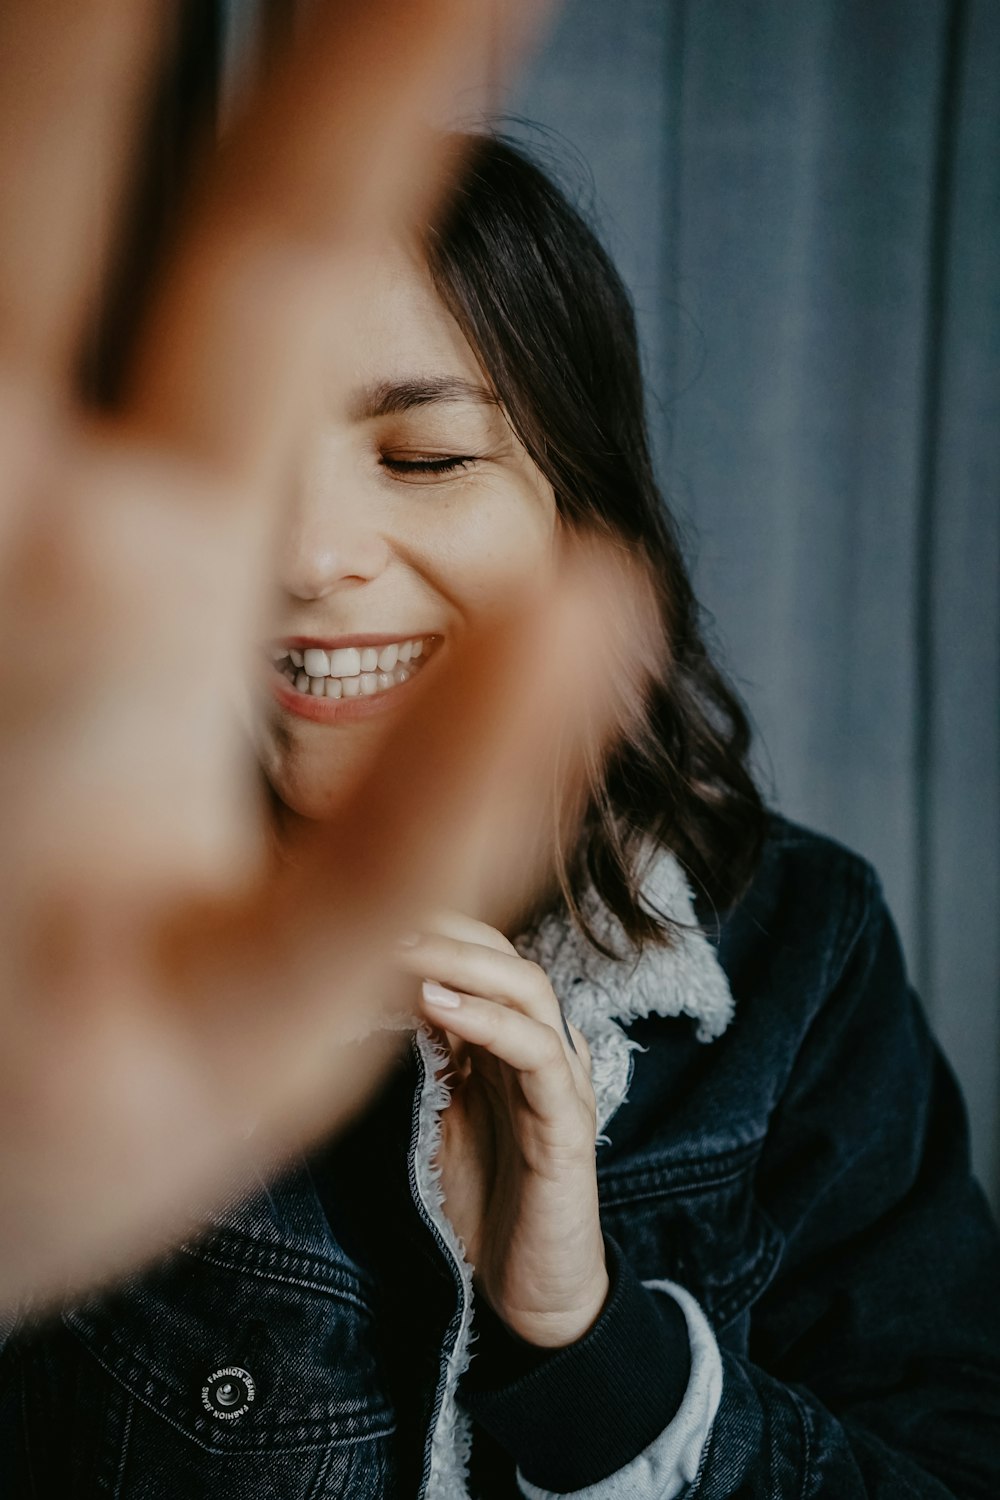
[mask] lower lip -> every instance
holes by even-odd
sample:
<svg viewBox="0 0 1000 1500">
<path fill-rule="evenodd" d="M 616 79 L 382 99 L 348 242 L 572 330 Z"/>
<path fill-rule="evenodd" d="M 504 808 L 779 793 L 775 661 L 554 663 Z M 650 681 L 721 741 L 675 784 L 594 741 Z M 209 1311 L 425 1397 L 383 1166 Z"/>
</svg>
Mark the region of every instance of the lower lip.
<svg viewBox="0 0 1000 1500">
<path fill-rule="evenodd" d="M 321 724 L 349 723 L 373 717 L 404 702 L 408 693 L 426 668 L 422 667 L 409 680 L 365 697 L 332 699 L 302 693 L 290 685 L 285 677 L 274 668 L 271 674 L 271 687 L 274 698 L 281 707 L 302 718 Z"/>
</svg>

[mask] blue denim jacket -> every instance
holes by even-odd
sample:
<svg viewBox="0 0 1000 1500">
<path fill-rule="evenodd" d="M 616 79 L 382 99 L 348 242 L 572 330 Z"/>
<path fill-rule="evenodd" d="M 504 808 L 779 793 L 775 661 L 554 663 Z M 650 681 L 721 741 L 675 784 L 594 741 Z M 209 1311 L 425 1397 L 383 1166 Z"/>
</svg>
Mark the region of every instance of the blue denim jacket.
<svg viewBox="0 0 1000 1500">
<path fill-rule="evenodd" d="M 590 1500 L 756 1497 L 980 1497 L 1000 1496 L 1000 1237 L 969 1167 L 966 1117 L 958 1089 L 905 977 L 895 933 L 870 866 L 837 845 L 776 818 L 750 895 L 704 939 L 695 934 L 635 965 L 603 961 L 554 916 L 523 948 L 546 962 L 565 1007 L 591 1038 L 602 1119 L 598 1164 L 604 1227 L 652 1294 L 681 1302 L 691 1339 L 691 1380 L 679 1413 L 646 1451 L 582 1492 Z M 471 1277 L 441 1209 L 432 1166 L 436 1113 L 447 1100 L 430 1043 L 419 1037 L 364 1116 L 321 1153 L 218 1215 L 211 1232 L 109 1295 L 89 1299 L 48 1324 L 15 1329 L 0 1361 L 0 1496 L 130 1500 L 324 1500 L 475 1495 L 490 1500 L 542 1494 L 463 1409 L 461 1377 L 470 1357 Z M 684 903 L 668 890 L 663 903 L 683 917 Z"/>
</svg>

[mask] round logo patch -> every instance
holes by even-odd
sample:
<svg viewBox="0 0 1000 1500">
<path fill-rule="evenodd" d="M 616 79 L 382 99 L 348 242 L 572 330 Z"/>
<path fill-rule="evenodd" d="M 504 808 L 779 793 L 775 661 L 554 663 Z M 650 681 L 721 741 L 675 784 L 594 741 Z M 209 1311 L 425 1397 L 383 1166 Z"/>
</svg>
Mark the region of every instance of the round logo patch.
<svg viewBox="0 0 1000 1500">
<path fill-rule="evenodd" d="M 230 1421 L 235 1420 L 245 1415 L 255 1398 L 255 1384 L 249 1372 L 239 1367 L 225 1367 L 212 1372 L 201 1391 L 202 1404 L 214 1418 Z"/>
</svg>

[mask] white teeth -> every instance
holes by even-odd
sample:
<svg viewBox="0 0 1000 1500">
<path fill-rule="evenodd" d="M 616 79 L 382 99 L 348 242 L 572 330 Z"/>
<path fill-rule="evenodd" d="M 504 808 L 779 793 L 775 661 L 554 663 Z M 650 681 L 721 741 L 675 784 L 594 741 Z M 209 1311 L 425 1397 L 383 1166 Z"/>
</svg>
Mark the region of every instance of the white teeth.
<svg viewBox="0 0 1000 1500">
<path fill-rule="evenodd" d="M 335 700 L 371 696 L 407 682 L 421 666 L 419 660 L 425 653 L 426 639 L 420 638 L 387 645 L 381 648 L 335 648 L 329 651 L 314 646 L 301 651 L 290 648 L 269 647 L 268 651 L 277 670 L 304 695 Z"/>
<path fill-rule="evenodd" d="M 326 651 L 316 648 L 310 648 L 305 651 L 303 664 L 306 671 L 311 677 L 324 677 L 328 675 L 330 670 L 330 664 L 329 657 Z"/>
<path fill-rule="evenodd" d="M 341 648 L 332 650 L 329 654 L 329 671 L 332 676 L 343 678 L 355 677 L 361 672 L 361 656 L 359 650 L 355 648 Z"/>
</svg>

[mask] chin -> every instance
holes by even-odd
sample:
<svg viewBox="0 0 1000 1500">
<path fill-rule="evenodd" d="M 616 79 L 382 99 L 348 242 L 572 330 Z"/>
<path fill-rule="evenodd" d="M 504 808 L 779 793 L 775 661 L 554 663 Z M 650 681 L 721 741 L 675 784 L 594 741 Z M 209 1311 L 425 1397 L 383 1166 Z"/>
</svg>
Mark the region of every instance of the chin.
<svg viewBox="0 0 1000 1500">
<path fill-rule="evenodd" d="M 372 736 L 357 733 L 358 726 L 353 726 L 350 734 L 334 734 L 304 722 L 303 725 L 272 724 L 256 747 L 263 772 L 276 799 L 293 814 L 312 821 L 323 821 L 333 816 L 356 790 L 358 783 L 371 766 Z"/>
<path fill-rule="evenodd" d="M 300 817 L 313 821 L 324 821 L 334 816 L 353 792 L 364 765 L 362 761 L 356 766 L 340 766 L 333 775 L 328 764 L 318 774 L 306 774 L 303 767 L 294 774 L 275 774 L 268 777 L 274 794 L 287 809 Z"/>
</svg>

